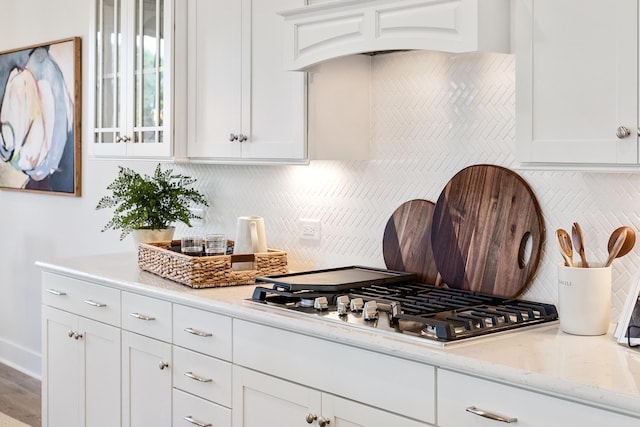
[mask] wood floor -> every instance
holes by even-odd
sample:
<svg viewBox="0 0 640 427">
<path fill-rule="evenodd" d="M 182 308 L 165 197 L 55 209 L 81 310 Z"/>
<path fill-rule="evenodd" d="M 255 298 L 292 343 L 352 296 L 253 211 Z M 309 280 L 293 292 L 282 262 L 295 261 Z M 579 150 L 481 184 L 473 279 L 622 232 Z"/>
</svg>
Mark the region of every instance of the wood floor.
<svg viewBox="0 0 640 427">
<path fill-rule="evenodd" d="M 34 427 L 41 427 L 41 383 L 40 381 L 22 373 L 5 365 L 0 364 L 0 411 L 22 422 Z"/>
</svg>

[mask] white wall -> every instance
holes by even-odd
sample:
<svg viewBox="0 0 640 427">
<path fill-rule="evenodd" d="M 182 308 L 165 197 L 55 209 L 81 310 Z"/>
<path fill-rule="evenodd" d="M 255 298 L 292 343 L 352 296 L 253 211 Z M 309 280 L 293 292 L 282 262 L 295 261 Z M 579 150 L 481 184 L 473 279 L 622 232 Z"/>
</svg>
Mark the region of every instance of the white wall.
<svg viewBox="0 0 640 427">
<path fill-rule="evenodd" d="M 40 373 L 40 273 L 34 266 L 35 260 L 61 256 L 117 251 L 123 248 L 115 233 L 100 233 L 101 226 L 105 223 L 108 213 L 94 211 L 97 200 L 117 169 L 116 162 L 92 161 L 87 159 L 87 136 L 83 140 L 82 198 L 6 191 L 0 191 L 0 223 L 2 227 L 2 245 L 0 252 L 0 360 L 36 375 Z M 90 118 L 87 113 L 89 102 L 88 58 L 89 54 L 90 0 L 0 0 L 2 23 L 0 27 L 0 52 L 75 36 L 82 37 L 83 76 L 82 117 L 83 135 L 89 135 Z M 152 169 L 153 165 L 143 164 L 144 168 Z"/>
<path fill-rule="evenodd" d="M 514 152 L 515 120 L 514 58 L 510 55 L 485 54 L 451 55 L 434 52 L 410 52 L 379 56 L 373 58 L 372 101 L 373 124 L 370 161 L 357 162 L 317 161 L 308 166 L 257 166 L 175 165 L 175 169 L 194 175 L 211 202 L 205 224 L 193 231 L 217 230 L 232 235 L 237 215 L 263 215 L 266 219 L 269 246 L 288 250 L 293 269 L 359 264 L 383 267 L 381 240 L 386 221 L 397 206 L 412 198 L 436 199 L 448 179 L 464 166 L 487 162 L 515 168 Z M 38 376 L 40 372 L 40 302 L 39 271 L 33 266 L 37 259 L 133 250 L 130 238 L 120 243 L 117 232 L 100 232 L 110 213 L 93 209 L 117 171 L 117 161 L 95 161 L 87 157 L 90 132 L 88 62 L 89 0 L 0 0 L 4 20 L 0 30 L 0 51 L 73 36 L 83 37 L 83 195 L 78 198 L 0 191 L 0 222 L 3 226 L 3 244 L 0 253 L 0 360 Z M 548 240 L 541 267 L 526 296 L 535 299 L 556 302 L 555 270 L 560 258 L 552 233 L 558 227 L 569 228 L 574 220 L 582 222 L 591 259 L 604 259 L 609 232 L 623 223 L 640 228 L 637 208 L 640 198 L 640 175 L 569 172 L 520 171 L 536 192 L 545 216 Z M 616 319 L 639 262 L 636 250 L 614 264 L 614 308 L 611 318 Z M 303 245 L 296 236 L 298 218 L 318 218 L 322 225 L 321 245 Z M 118 162 L 151 173 L 155 163 Z M 186 229 L 178 227 L 178 236 Z"/>
</svg>

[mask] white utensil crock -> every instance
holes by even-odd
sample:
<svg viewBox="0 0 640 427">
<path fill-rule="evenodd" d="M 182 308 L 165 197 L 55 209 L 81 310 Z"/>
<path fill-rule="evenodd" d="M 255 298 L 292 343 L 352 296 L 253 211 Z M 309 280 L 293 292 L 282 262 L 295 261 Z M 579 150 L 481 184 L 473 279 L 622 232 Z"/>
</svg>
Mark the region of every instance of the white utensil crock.
<svg viewBox="0 0 640 427">
<path fill-rule="evenodd" d="M 558 310 L 561 330 L 567 333 L 577 335 L 602 335 L 606 333 L 609 327 L 610 319 L 611 294 L 612 284 L 611 267 L 603 267 L 595 266 L 588 268 L 581 268 L 579 262 L 576 267 L 566 267 L 563 263 L 558 266 Z"/>
<path fill-rule="evenodd" d="M 264 218 L 257 216 L 242 216 L 237 219 L 237 223 L 236 236 L 234 244 L 234 254 L 245 254 L 267 252 L 267 246 L 264 222 Z M 254 269 L 253 263 L 248 262 L 233 263 L 232 269 L 237 270 L 243 270 Z"/>
</svg>

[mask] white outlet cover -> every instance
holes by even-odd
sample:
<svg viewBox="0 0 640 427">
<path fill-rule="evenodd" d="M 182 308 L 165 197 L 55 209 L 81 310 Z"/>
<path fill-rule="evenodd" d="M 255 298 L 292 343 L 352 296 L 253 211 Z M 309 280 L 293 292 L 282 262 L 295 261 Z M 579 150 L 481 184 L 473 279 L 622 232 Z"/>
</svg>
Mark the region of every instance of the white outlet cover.
<svg viewBox="0 0 640 427">
<path fill-rule="evenodd" d="M 299 236 L 300 240 L 311 242 L 315 242 L 320 241 L 321 237 L 321 228 L 320 221 L 316 219 L 299 219 Z"/>
</svg>

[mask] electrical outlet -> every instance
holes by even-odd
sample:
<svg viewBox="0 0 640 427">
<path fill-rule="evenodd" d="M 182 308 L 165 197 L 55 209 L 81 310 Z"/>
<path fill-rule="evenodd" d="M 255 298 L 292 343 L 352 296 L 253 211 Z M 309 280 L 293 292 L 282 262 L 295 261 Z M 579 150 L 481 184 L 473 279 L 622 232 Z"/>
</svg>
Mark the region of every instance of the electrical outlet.
<svg viewBox="0 0 640 427">
<path fill-rule="evenodd" d="M 192 219 L 191 221 L 191 225 L 194 226 L 202 226 L 205 222 L 205 220 L 204 209 L 200 208 L 189 208 L 189 210 L 192 214 L 197 216 L 201 218 L 199 219 Z"/>
<path fill-rule="evenodd" d="M 299 234 L 300 240 L 311 242 L 319 242 L 321 238 L 320 221 L 316 219 L 300 219 L 299 222 L 300 229 L 299 230 Z"/>
</svg>

